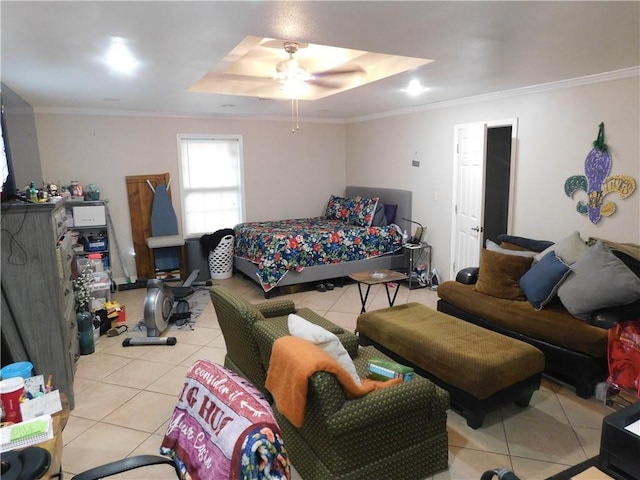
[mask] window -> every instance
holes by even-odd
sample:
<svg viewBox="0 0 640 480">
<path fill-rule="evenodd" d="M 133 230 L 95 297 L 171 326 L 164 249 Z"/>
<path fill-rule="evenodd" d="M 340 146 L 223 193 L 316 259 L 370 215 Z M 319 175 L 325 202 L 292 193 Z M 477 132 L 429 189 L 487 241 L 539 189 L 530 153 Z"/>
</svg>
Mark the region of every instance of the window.
<svg viewBox="0 0 640 480">
<path fill-rule="evenodd" d="M 211 233 L 223 228 L 230 228 L 244 221 L 245 214 L 244 209 L 242 154 L 242 136 L 182 135 L 178 135 L 178 144 L 182 202 L 183 210 L 183 235 L 188 239 Z"/>
</svg>

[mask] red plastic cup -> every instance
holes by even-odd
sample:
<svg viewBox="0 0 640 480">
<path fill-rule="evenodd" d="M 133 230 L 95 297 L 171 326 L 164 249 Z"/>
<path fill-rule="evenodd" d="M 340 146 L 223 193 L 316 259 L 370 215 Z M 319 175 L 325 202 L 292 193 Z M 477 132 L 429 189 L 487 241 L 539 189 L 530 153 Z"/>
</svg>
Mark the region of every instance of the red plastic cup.
<svg viewBox="0 0 640 480">
<path fill-rule="evenodd" d="M 5 422 L 18 423 L 22 421 L 22 417 L 20 407 L 20 402 L 21 398 L 24 394 L 24 380 L 20 377 L 15 377 L 0 381 L 0 396 L 5 412 Z"/>
</svg>

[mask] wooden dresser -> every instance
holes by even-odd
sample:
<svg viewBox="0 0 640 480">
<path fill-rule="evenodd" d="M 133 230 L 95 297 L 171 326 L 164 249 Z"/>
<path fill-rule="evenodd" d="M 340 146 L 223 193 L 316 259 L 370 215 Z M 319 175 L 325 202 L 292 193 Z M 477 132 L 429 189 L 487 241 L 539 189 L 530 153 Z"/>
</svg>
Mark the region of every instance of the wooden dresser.
<svg viewBox="0 0 640 480">
<path fill-rule="evenodd" d="M 16 203 L 2 204 L 1 221 L 1 274 L 2 297 L 1 325 L 3 362 L 29 360 L 34 366 L 34 375 L 43 374 L 46 380 L 49 375 L 53 375 L 53 385 L 67 396 L 70 408 L 74 409 L 73 381 L 76 364 L 79 355 L 78 330 L 75 318 L 75 305 L 72 280 L 72 265 L 74 258 L 70 235 L 67 230 L 65 207 L 63 200 L 56 203 L 36 204 Z"/>
</svg>

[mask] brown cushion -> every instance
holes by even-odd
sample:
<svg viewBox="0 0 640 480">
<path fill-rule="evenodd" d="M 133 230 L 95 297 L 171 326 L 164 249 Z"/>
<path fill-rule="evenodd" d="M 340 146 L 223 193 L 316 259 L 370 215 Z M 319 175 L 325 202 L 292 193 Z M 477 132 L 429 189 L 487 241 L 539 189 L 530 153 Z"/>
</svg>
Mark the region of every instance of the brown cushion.
<svg viewBox="0 0 640 480">
<path fill-rule="evenodd" d="M 455 281 L 447 281 L 440 284 L 437 291 L 439 297 L 446 302 L 464 311 L 483 319 L 499 328 L 505 328 L 522 335 L 588 355 L 595 358 L 606 359 L 607 347 L 607 329 L 593 326 L 571 315 L 560 302 L 550 302 L 544 310 L 538 311 L 527 301 L 517 301 L 501 299 L 482 294 L 473 290 L 473 285 L 464 285 Z"/>
<path fill-rule="evenodd" d="M 486 399 L 495 393 L 543 371 L 544 367 L 544 354 L 531 345 L 426 307 L 413 302 L 397 306 L 368 312 L 359 316 L 357 320 L 358 332 L 389 349 L 408 361 L 422 368 L 441 380 L 480 399 Z"/>
<path fill-rule="evenodd" d="M 495 297 L 514 300 L 524 300 L 525 297 L 519 285 L 519 280 L 522 275 L 527 272 L 531 265 L 533 259 L 529 257 L 525 257 L 512 255 L 508 255 L 483 249 L 480 255 L 480 261 L 478 277 L 478 281 L 474 286 L 474 290 Z"/>
</svg>

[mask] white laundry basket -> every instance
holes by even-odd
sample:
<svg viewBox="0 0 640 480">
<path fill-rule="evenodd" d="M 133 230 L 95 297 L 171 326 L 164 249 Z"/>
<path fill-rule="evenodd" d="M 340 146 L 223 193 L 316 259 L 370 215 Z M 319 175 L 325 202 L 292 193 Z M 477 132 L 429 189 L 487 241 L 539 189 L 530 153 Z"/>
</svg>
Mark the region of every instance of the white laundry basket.
<svg viewBox="0 0 640 480">
<path fill-rule="evenodd" d="M 231 278 L 233 271 L 233 259 L 234 237 L 233 235 L 225 235 L 220 241 L 216 248 L 210 251 L 208 255 L 208 260 L 210 275 L 211 279 L 218 279 L 218 280 Z"/>
</svg>

